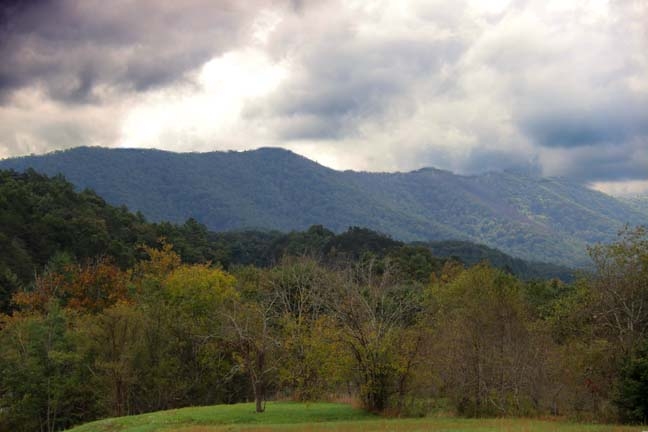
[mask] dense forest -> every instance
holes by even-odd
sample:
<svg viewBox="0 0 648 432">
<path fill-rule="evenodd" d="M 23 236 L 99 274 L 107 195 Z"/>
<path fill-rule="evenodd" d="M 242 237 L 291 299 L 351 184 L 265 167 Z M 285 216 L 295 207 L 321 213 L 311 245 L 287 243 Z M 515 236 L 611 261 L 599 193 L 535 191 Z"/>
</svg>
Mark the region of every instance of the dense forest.
<svg viewBox="0 0 648 432">
<path fill-rule="evenodd" d="M 613 241 L 616 234 L 625 224 L 638 225 L 648 219 L 648 209 L 638 201 L 628 202 L 592 190 L 583 185 L 559 178 L 543 178 L 516 172 L 488 173 L 476 176 L 463 176 L 431 168 L 403 173 L 375 173 L 332 170 L 286 150 L 267 148 L 243 152 L 175 153 L 155 150 L 90 148 L 84 147 L 38 156 L 31 156 L 0 161 L 0 169 L 25 170 L 29 168 L 51 175 L 61 173 L 80 190 L 89 187 L 114 206 L 124 204 L 155 222 L 167 221 L 180 224 L 191 217 L 214 231 L 261 229 L 282 231 L 303 230 L 321 223 L 338 234 L 351 226 L 363 226 L 404 241 L 461 240 L 483 244 L 519 258 L 579 267 L 589 264 L 586 248 L 588 244 Z"/>
<path fill-rule="evenodd" d="M 588 248 L 593 270 L 565 283 L 558 279 L 531 279 L 513 274 L 518 261 L 507 261 L 498 269 L 478 258 L 490 250 L 454 242 L 406 244 L 357 226 L 339 235 L 317 224 L 304 232 L 244 232 L 214 233 L 191 218 L 182 225 L 147 222 L 144 216 L 111 206 L 89 189 L 79 192 L 61 176 L 50 178 L 32 171 L 24 173 L 0 171 L 0 286 L 2 298 L 0 329 L 0 431 L 55 431 L 93 419 L 186 406 L 254 400 L 260 413 L 269 399 L 320 400 L 358 400 L 367 410 L 388 415 L 415 416 L 438 412 L 467 416 L 553 416 L 602 421 L 648 422 L 648 232 L 646 227 L 625 228 L 615 241 Z"/>
<path fill-rule="evenodd" d="M 284 255 L 308 255 L 331 262 L 357 258 L 368 254 L 402 260 L 409 259 L 425 263 L 429 270 L 441 267 L 443 259 L 452 258 L 468 264 L 487 261 L 524 279 L 545 279 L 554 277 L 570 281 L 572 270 L 561 266 L 523 261 L 486 247 L 466 242 L 438 242 L 407 244 L 366 229 L 352 227 L 342 234 L 337 234 L 319 225 L 314 226 L 303 232 L 249 231 L 214 233 L 192 218 L 182 224 L 148 223 L 141 213 L 131 214 L 126 207 L 113 207 L 89 189 L 79 192 L 61 176 L 50 178 L 30 170 L 26 174 L 0 170 L 0 311 L 8 312 L 11 294 L 21 288 L 28 287 L 36 274 L 43 271 L 52 262 L 79 262 L 100 256 L 109 258 L 121 269 L 126 269 L 143 257 L 141 245 L 154 247 L 162 237 L 172 243 L 184 262 L 191 263 L 213 262 L 227 269 L 231 266 L 246 265 L 269 267 L 279 262 Z"/>
</svg>

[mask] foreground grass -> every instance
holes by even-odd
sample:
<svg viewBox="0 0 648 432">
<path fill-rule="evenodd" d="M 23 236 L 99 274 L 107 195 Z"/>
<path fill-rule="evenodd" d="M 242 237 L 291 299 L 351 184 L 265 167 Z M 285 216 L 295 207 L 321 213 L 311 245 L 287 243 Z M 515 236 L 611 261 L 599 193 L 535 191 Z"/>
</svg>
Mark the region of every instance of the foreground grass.
<svg viewBox="0 0 648 432">
<path fill-rule="evenodd" d="M 68 432 L 149 432 L 161 430 L 168 431 L 189 430 L 185 427 L 196 426 L 266 425 L 301 424 L 324 422 L 356 421 L 375 418 L 375 416 L 345 404 L 329 403 L 321 403 L 305 404 L 285 402 L 268 402 L 264 413 L 257 414 L 253 403 L 186 408 L 103 420 L 73 428 Z"/>
<path fill-rule="evenodd" d="M 284 403 L 268 403 L 266 412 L 261 414 L 254 413 L 254 404 L 221 405 L 208 407 L 188 408 L 103 420 L 77 427 L 67 432 L 151 432 L 155 431 L 172 432 L 234 432 L 238 431 L 253 432 L 298 432 L 422 432 L 426 431 L 445 432 L 639 432 L 647 428 L 625 426 L 583 424 L 563 422 L 522 419 L 467 419 L 455 418 L 387 419 L 377 417 L 343 404 L 325 403 L 304 404 Z"/>
</svg>

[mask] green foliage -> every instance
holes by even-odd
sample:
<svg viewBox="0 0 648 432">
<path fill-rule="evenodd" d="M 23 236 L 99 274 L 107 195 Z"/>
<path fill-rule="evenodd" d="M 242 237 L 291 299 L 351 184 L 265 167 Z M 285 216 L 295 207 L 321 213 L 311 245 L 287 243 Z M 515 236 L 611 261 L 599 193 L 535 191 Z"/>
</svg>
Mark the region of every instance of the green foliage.
<svg viewBox="0 0 648 432">
<path fill-rule="evenodd" d="M 130 367 L 137 374 L 132 381 L 130 413 L 146 412 L 197 403 L 206 404 L 228 401 L 230 397 L 240 401 L 241 396 L 230 386 L 239 384 L 230 376 L 234 361 L 230 351 L 224 348 L 222 341 L 223 313 L 238 296 L 234 286 L 236 282 L 234 278 L 220 269 L 201 264 L 183 264 L 168 243 L 157 249 L 147 249 L 149 259 L 139 263 L 135 273 L 139 275 L 135 281 L 136 293 L 133 313 L 140 317 L 138 331 L 142 334 L 134 343 L 138 350 L 129 357 Z"/>
<path fill-rule="evenodd" d="M 464 271 L 447 284 L 434 284 L 432 294 L 439 320 L 442 324 L 439 329 L 438 337 L 443 351 L 439 367 L 444 368 L 445 382 L 459 412 L 471 416 L 496 415 L 526 415 L 534 413 L 538 408 L 540 397 L 534 388 L 540 380 L 534 375 L 541 370 L 542 364 L 538 359 L 538 351 L 544 348 L 534 341 L 535 337 L 530 321 L 520 282 L 512 276 L 484 265 L 479 265 Z"/>
<path fill-rule="evenodd" d="M 419 324 L 423 309 L 420 285 L 401 285 L 396 272 L 392 274 L 388 261 L 383 268 L 376 268 L 373 260 L 361 262 L 342 273 L 330 291 L 324 294 L 325 303 L 337 327 L 341 339 L 352 359 L 352 378 L 358 387 L 359 395 L 365 408 L 374 412 L 393 411 L 399 413 L 414 372 L 412 365 L 419 361 L 422 353 L 421 346 L 425 338 L 426 328 Z M 397 404 L 389 406 L 393 396 L 398 400 Z"/>
<path fill-rule="evenodd" d="M 123 267 L 134 264 L 136 256 L 135 244 L 155 237 L 155 233 L 124 208 L 116 208 L 108 205 L 94 193 L 87 191 L 76 193 L 72 185 L 59 176 L 51 179 L 31 171 L 23 174 L 2 171 L 0 177 L 0 292 L 15 292 L 18 288 L 29 285 L 35 273 L 41 271 L 53 257 L 67 254 L 79 260 L 92 258 L 103 255 L 110 255 Z M 7 312 L 10 307 L 4 300 L 2 311 Z"/>
<path fill-rule="evenodd" d="M 633 229 L 627 228 L 620 232 L 618 241 L 608 244 L 595 246 L 589 249 L 596 270 L 589 282 L 594 300 L 594 311 L 602 336 L 616 339 L 619 348 L 625 353 L 631 353 L 648 333 L 648 311 L 645 306 L 648 302 L 648 227 L 640 226 Z"/>
<path fill-rule="evenodd" d="M 619 384 L 619 393 L 616 402 L 620 409 L 622 418 L 626 421 L 644 424 L 648 422 L 648 388 L 648 339 L 636 352 L 629 356 L 621 371 L 621 376 Z"/>
<path fill-rule="evenodd" d="M 610 357 L 614 367 L 612 376 L 619 390 L 617 402 L 624 419 L 636 422 L 646 422 L 648 418 L 648 405 L 645 400 L 648 389 L 648 312 L 645 307 L 648 302 L 648 227 L 640 226 L 633 229 L 627 228 L 620 232 L 618 240 L 613 243 L 590 248 L 590 253 L 595 265 L 595 272 L 588 281 L 591 291 L 589 307 L 593 317 L 591 325 L 594 334 L 608 343 L 615 352 Z"/>
<path fill-rule="evenodd" d="M 559 279 L 566 282 L 570 282 L 574 279 L 573 270 L 564 266 L 554 264 L 530 261 L 526 261 L 519 258 L 515 258 L 500 251 L 483 245 L 464 241 L 455 241 L 448 240 L 423 243 L 419 244 L 428 247 L 434 256 L 442 258 L 456 258 L 468 266 L 472 266 L 483 262 L 487 262 L 494 267 L 507 271 L 525 280 L 543 280 L 551 278 Z"/>
<path fill-rule="evenodd" d="M 154 221 L 182 223 L 191 216 L 212 230 L 268 229 L 285 231 L 306 229 L 311 225 L 324 222 L 337 233 L 351 226 L 362 225 L 406 241 L 456 239 L 486 244 L 525 259 L 565 264 L 570 266 L 588 264 L 584 246 L 592 243 L 611 240 L 624 223 L 639 224 L 646 219 L 645 207 L 634 206 L 565 180 L 536 178 L 508 172 L 465 177 L 434 169 L 424 169 L 408 173 L 336 172 L 285 150 L 267 148 L 245 152 L 177 154 L 153 150 L 79 148 L 47 155 L 10 159 L 0 162 L 0 168 L 23 170 L 30 167 L 51 175 L 62 173 L 79 188 L 91 188 L 112 203 L 141 211 Z M 184 246 L 173 240 L 182 252 Z"/>
<path fill-rule="evenodd" d="M 236 282 L 233 276 L 227 274 L 221 270 L 203 265 L 183 265 L 173 270 L 167 277 L 163 285 L 170 297 L 170 301 L 192 317 L 204 315 L 214 315 L 220 307 L 232 299 L 236 299 L 238 295 L 234 288 Z"/>
<path fill-rule="evenodd" d="M 45 315 L 30 315 L 8 319 L 4 324 L 0 336 L 0 390 L 0 430 L 31 431 L 36 430 L 53 431 L 95 418 L 102 413 L 91 387 L 92 375 L 85 366 L 87 361 L 70 326 L 70 319 L 58 306 L 55 302 L 50 302 Z"/>
<path fill-rule="evenodd" d="M 556 304 L 566 297 L 571 296 L 574 288 L 573 285 L 568 285 L 558 279 L 551 279 L 549 280 L 534 280 L 527 282 L 523 288 L 523 294 L 531 312 L 538 317 L 542 318 L 549 319 L 555 310 Z"/>
</svg>

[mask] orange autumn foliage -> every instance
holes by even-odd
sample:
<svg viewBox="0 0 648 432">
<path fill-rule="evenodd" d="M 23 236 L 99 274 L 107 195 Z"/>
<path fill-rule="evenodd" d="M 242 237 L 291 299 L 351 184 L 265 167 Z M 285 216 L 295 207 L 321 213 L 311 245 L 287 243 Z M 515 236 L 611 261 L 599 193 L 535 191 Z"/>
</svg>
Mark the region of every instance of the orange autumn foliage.
<svg viewBox="0 0 648 432">
<path fill-rule="evenodd" d="M 129 285 L 130 277 L 129 273 L 121 270 L 110 260 L 101 258 L 81 265 L 76 264 L 66 265 L 62 273 L 48 272 L 36 277 L 33 291 L 16 293 L 13 298 L 13 302 L 23 310 L 39 312 L 43 312 L 48 302 L 53 299 L 59 300 L 64 307 L 85 312 L 97 313 L 106 308 L 121 302 L 130 302 Z"/>
</svg>

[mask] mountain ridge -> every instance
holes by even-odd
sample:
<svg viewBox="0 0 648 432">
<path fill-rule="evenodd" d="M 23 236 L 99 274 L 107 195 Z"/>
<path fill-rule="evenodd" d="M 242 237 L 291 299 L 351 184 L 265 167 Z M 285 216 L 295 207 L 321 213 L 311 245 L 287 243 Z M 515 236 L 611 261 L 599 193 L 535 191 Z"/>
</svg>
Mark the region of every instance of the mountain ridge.
<svg viewBox="0 0 648 432">
<path fill-rule="evenodd" d="M 487 245 L 523 259 L 581 266 L 587 264 L 586 245 L 611 240 L 623 225 L 646 223 L 648 214 L 638 207 L 564 179 L 527 176 L 509 172 L 491 172 L 479 175 L 465 176 L 431 167 L 405 172 L 381 173 L 334 170 L 285 149 L 268 147 L 240 152 L 177 153 L 160 150 L 80 147 L 43 155 L 0 160 L 0 168 L 22 170 L 29 168 L 51 175 L 61 173 L 79 188 L 91 188 L 113 205 L 123 204 L 155 221 L 182 222 L 191 216 L 212 230 L 253 229 L 302 230 L 320 222 L 339 233 L 350 226 L 364 226 L 406 241 L 465 240 Z"/>
</svg>

